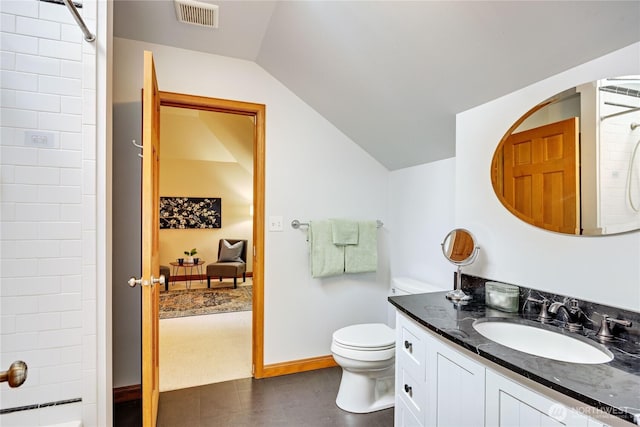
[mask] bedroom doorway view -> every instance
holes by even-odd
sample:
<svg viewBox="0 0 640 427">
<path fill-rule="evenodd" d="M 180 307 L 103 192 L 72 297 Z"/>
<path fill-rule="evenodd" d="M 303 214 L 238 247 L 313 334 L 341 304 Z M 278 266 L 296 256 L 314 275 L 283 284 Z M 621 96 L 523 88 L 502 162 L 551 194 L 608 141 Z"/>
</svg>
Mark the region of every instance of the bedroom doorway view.
<svg viewBox="0 0 640 427">
<path fill-rule="evenodd" d="M 159 360 L 161 392 L 214 383 L 252 376 L 252 322 L 253 260 L 252 253 L 254 229 L 253 209 L 254 181 L 254 145 L 255 125 L 253 116 L 177 106 L 162 105 L 160 109 L 160 242 L 159 255 L 162 272 L 169 275 L 168 286 L 160 292 L 159 313 L 160 319 Z M 223 277 L 207 277 L 207 273 L 219 273 L 207 267 L 221 257 L 244 262 L 244 273 L 239 266 L 234 278 L 226 269 Z"/>
</svg>

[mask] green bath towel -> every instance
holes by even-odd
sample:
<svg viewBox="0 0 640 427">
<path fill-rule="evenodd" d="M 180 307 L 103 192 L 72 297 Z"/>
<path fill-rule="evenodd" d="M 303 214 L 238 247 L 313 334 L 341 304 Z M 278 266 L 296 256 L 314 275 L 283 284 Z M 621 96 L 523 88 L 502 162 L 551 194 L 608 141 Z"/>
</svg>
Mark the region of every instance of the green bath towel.
<svg viewBox="0 0 640 427">
<path fill-rule="evenodd" d="M 357 221 L 342 219 L 330 219 L 332 229 L 333 243 L 336 245 L 354 245 L 358 244 L 358 237 L 359 229 Z"/>
<path fill-rule="evenodd" d="M 344 247 L 345 251 L 345 273 L 354 273 L 375 272 L 377 269 L 377 221 L 362 221 L 358 223 L 359 231 L 359 239 L 357 245 L 348 245 Z"/>
<path fill-rule="evenodd" d="M 327 221 L 311 221 L 309 227 L 310 259 L 312 277 L 316 278 L 344 274 L 345 258 L 344 246 L 336 246 L 333 241 L 331 222 Z"/>
</svg>

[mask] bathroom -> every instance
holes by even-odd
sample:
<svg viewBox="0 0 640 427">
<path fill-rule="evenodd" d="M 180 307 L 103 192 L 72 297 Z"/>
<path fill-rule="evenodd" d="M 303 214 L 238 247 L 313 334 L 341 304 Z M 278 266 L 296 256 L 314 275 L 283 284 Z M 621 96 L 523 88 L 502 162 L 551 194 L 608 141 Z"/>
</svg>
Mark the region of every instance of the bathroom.
<svg viewBox="0 0 640 427">
<path fill-rule="evenodd" d="M 385 224 L 380 230 L 380 263 L 376 277 L 340 276 L 319 280 L 311 278 L 308 273 L 306 230 L 289 227 L 293 219 L 305 221 L 335 216 L 335 208 L 323 204 L 314 196 L 326 182 L 302 173 L 302 168 L 313 168 L 313 164 L 291 162 L 295 154 L 276 144 L 281 134 L 288 135 L 291 129 L 272 129 L 270 150 L 279 154 L 272 159 L 272 168 L 280 172 L 272 175 L 273 187 L 286 186 L 297 199 L 292 207 L 285 198 L 273 200 L 267 209 L 267 215 L 283 215 L 284 231 L 266 232 L 266 245 L 294 248 L 284 263 L 266 253 L 265 287 L 265 325 L 265 366 L 277 365 L 279 361 L 300 361 L 328 355 L 332 332 L 347 324 L 386 320 L 385 298 L 389 279 L 395 271 L 445 287 L 453 283 L 453 268 L 442 255 L 440 243 L 451 228 L 464 227 L 473 231 L 481 248 L 477 261 L 465 269 L 467 273 L 633 310 L 635 301 L 640 299 L 637 288 L 638 272 L 632 260 L 640 257 L 637 233 L 594 238 L 559 235 L 528 226 L 508 213 L 493 194 L 488 166 L 500 139 L 519 116 L 516 112 L 526 111 L 538 102 L 579 82 L 590 81 L 597 76 L 633 72 L 636 45 L 578 67 L 563 75 L 540 82 L 524 90 L 460 114 L 457 118 L 456 157 L 391 172 L 387 181 L 376 178 L 376 168 L 360 160 L 350 151 L 342 151 L 343 158 L 331 159 L 336 167 L 336 180 L 341 180 L 341 164 L 360 165 L 361 175 L 341 182 L 343 193 L 331 196 L 345 217 L 357 217 L 366 210 L 368 219 L 379 219 Z M 171 91 L 182 91 L 183 83 L 162 72 L 164 57 L 180 58 L 181 63 L 204 64 L 222 69 L 223 59 L 189 54 L 164 46 L 152 46 L 159 65 L 159 81 Z M 319 144 L 329 144 L 340 136 L 334 135 L 325 141 L 318 138 L 298 142 L 299 149 L 311 151 L 321 165 L 331 157 L 317 148 Z M 124 57 L 133 58 L 147 45 L 129 40 L 116 39 L 116 52 L 130 52 Z M 307 320 L 324 338 L 302 332 L 307 328 L 300 320 Z M 374 203 L 378 192 L 389 194 L 389 205 Z M 266 101 L 272 110 L 289 98 Z M 128 64 L 127 74 L 136 75 L 141 67 Z M 360 206 L 354 206 L 351 194 L 360 193 Z M 126 92 L 132 94 L 137 86 L 134 81 Z M 295 183 L 288 179 L 291 175 L 300 177 Z M 291 335 L 301 337 L 294 341 L 287 339 Z M 609 283 L 606 287 L 597 286 L 598 282 Z M 320 325 L 312 319 L 323 318 Z M 496 121 L 495 108 L 501 113 Z M 528 244 L 514 244 L 514 239 Z"/>
<path fill-rule="evenodd" d="M 601 77 L 637 72 L 637 43 L 627 52 L 615 52 L 458 115 L 455 157 L 389 172 L 264 71 L 245 62 L 228 58 L 197 55 L 159 45 L 151 46 L 158 57 L 158 76 L 161 90 L 206 94 L 219 97 L 263 102 L 268 105 L 268 148 L 267 215 L 283 216 L 286 225 L 293 219 L 307 220 L 335 215 L 381 219 L 386 225 L 379 235 L 381 246 L 379 271 L 374 277 L 329 279 L 320 284 L 308 278 L 305 234 L 287 227 L 283 232 L 266 233 L 265 310 L 265 365 L 327 355 L 332 331 L 347 323 L 387 320 L 386 299 L 390 277 L 400 274 L 450 286 L 454 268 L 443 258 L 439 244 L 448 231 L 461 225 L 473 231 L 482 249 L 477 262 L 464 271 L 472 274 L 573 296 L 631 310 L 638 310 L 640 273 L 637 262 L 640 257 L 637 232 L 601 238 L 575 238 L 536 230 L 508 215 L 493 195 L 487 166 L 498 141 L 520 113 L 545 98 L 575 84 Z M 118 371 L 111 374 L 105 350 L 109 348 L 108 316 L 102 311 L 110 299 L 104 279 L 97 279 L 94 267 L 106 278 L 104 247 L 95 254 L 86 252 L 85 269 L 77 274 L 93 285 L 75 308 L 86 316 L 72 336 L 75 350 L 81 350 L 79 340 L 85 345 L 84 359 L 74 359 L 70 367 L 84 369 L 84 375 L 76 375 L 71 379 L 78 397 L 83 393 L 87 421 L 106 415 L 111 387 L 127 385 L 128 378 L 118 378 Z M 139 53 L 149 44 L 121 39 L 115 41 L 119 75 L 134 75 L 141 69 Z M 206 73 L 196 70 L 185 80 L 185 64 L 216 70 L 220 80 L 205 88 L 193 83 L 205 80 Z M 326 173 L 326 167 L 300 161 L 292 145 L 320 163 L 334 163 L 332 174 Z M 137 76 L 127 94 L 138 101 Z M 128 319 L 129 313 L 121 312 L 115 303 L 112 317 Z M 106 227 L 98 226 L 98 236 L 105 244 Z M 126 285 L 122 277 L 113 277 L 113 287 Z M 105 173 L 85 164 L 87 174 Z M 336 160 L 332 154 L 338 150 L 344 158 Z M 350 168 L 360 171 L 358 176 L 348 173 Z M 300 336 L 302 340 L 290 341 L 289 336 Z M 340 193 L 325 189 L 341 187 Z M 297 203 L 291 204 L 291 194 L 295 195 Z M 94 320 L 97 305 L 100 320 Z M 96 185 L 104 185 L 104 175 Z M 313 326 L 314 334 L 305 333 Z M 93 233 L 91 225 L 85 233 Z"/>
</svg>

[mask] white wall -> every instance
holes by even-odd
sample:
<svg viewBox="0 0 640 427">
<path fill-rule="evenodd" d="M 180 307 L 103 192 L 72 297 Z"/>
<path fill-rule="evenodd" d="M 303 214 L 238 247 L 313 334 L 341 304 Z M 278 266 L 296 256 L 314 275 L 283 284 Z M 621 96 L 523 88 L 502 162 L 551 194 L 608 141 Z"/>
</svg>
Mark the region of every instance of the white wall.
<svg viewBox="0 0 640 427">
<path fill-rule="evenodd" d="M 338 328 L 351 323 L 386 321 L 386 302 L 389 278 L 386 230 L 379 231 L 379 268 L 376 274 L 345 275 L 326 279 L 311 279 L 309 271 L 306 232 L 292 229 L 289 225 L 294 218 L 303 221 L 333 217 L 387 220 L 388 171 L 255 63 L 224 57 L 122 39 L 114 39 L 114 60 L 116 64 L 114 87 L 114 104 L 139 102 L 142 73 L 143 49 L 153 51 L 160 90 L 266 104 L 266 218 L 272 215 L 283 215 L 285 226 L 284 232 L 267 232 L 265 238 L 265 338 L 264 347 L 265 363 L 269 364 L 330 354 L 331 334 Z M 118 315 L 116 302 L 114 316 Z"/>
<path fill-rule="evenodd" d="M 19 389 L 10 389 L 3 384 L 0 390 L 1 409 L 79 398 L 83 402 L 1 415 L 0 424 L 8 426 L 38 426 L 83 419 L 86 425 L 97 425 L 98 410 L 105 409 L 97 400 L 105 395 L 98 390 L 99 375 L 106 369 L 106 358 L 98 354 L 99 341 L 104 337 L 97 333 L 105 322 L 98 322 L 96 314 L 99 284 L 104 285 L 104 278 L 98 278 L 98 259 L 97 232 L 104 232 L 104 224 L 98 225 L 98 202 L 97 162 L 101 160 L 104 136 L 98 137 L 98 114 L 105 109 L 97 106 L 97 99 L 105 89 L 97 90 L 98 46 L 104 50 L 104 38 L 98 43 L 87 43 L 65 6 L 33 0 L 1 1 L 2 94 L 1 141 L 1 249 L 0 368 L 4 370 L 15 360 L 24 360 L 29 367 L 27 381 Z M 25 131 L 47 131 L 54 137 L 52 146 L 43 148 L 25 144 Z M 105 6 L 85 0 L 81 12 L 89 26 L 96 31 L 97 9 Z"/>
<path fill-rule="evenodd" d="M 495 197 L 490 180 L 490 165 L 495 148 L 507 129 L 532 106 L 556 93 L 579 84 L 607 77 L 640 73 L 640 44 L 635 44 L 483 105 L 457 115 L 456 132 L 456 188 L 455 219 L 456 225 L 466 227 L 474 232 L 482 249 L 475 264 L 467 268 L 471 274 L 580 298 L 636 311 L 640 310 L 640 232 L 602 237 L 583 237 L 557 234 L 535 228 L 519 220 L 508 212 Z"/>
<path fill-rule="evenodd" d="M 454 219 L 455 205 L 455 157 L 439 161 L 391 172 L 390 177 L 390 206 L 391 224 L 390 253 L 391 277 L 406 276 L 421 280 L 446 289 L 452 289 L 454 266 L 445 259 L 440 244 L 449 231 L 456 227 Z"/>
</svg>

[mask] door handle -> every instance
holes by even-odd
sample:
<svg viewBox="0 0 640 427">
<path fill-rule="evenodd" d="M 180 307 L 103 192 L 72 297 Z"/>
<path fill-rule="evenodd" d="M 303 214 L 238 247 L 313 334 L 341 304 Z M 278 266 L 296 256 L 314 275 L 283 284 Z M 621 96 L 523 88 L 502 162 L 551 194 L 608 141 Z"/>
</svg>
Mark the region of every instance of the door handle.
<svg viewBox="0 0 640 427">
<path fill-rule="evenodd" d="M 26 363 L 22 361 L 14 361 L 10 366 L 9 370 L 0 372 L 0 382 L 8 382 L 11 388 L 19 387 L 26 381 L 28 368 Z"/>
<path fill-rule="evenodd" d="M 164 275 L 160 275 L 160 277 L 156 278 L 152 275 L 151 278 L 151 282 L 143 280 L 143 278 L 137 279 L 135 277 L 131 277 L 128 281 L 128 285 L 133 288 L 137 285 L 146 286 L 148 286 L 158 284 L 164 285 L 165 283 L 165 279 Z"/>
<path fill-rule="evenodd" d="M 137 285 L 145 286 L 145 282 L 142 278 L 138 279 L 132 276 L 128 281 L 128 285 L 133 288 Z"/>
</svg>

